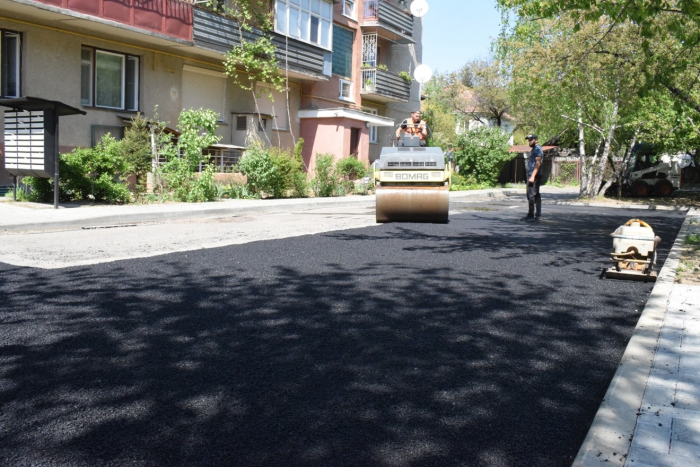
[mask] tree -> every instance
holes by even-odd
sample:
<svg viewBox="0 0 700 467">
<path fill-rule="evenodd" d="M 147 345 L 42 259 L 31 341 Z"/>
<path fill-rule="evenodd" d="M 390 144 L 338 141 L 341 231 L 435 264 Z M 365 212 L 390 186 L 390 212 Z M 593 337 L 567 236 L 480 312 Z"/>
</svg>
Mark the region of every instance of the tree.
<svg viewBox="0 0 700 467">
<path fill-rule="evenodd" d="M 450 147 L 457 143 L 457 117 L 475 120 L 486 124 L 491 120 L 501 127 L 503 123 L 503 118 L 510 107 L 507 84 L 508 79 L 504 69 L 499 62 L 491 60 L 474 60 L 466 64 L 456 72 L 436 74 L 425 87 L 425 92 L 428 98 L 423 106 L 423 115 L 432 130 L 434 143 L 443 147 Z"/>
<path fill-rule="evenodd" d="M 641 53 L 639 28 L 631 23 L 607 32 L 608 17 L 599 18 L 598 22 L 588 22 L 577 29 L 574 17 L 563 15 L 557 19 L 534 22 L 521 19 L 511 33 L 504 35 L 500 42 L 500 51 L 512 74 L 510 90 L 512 101 L 523 104 L 517 107 L 517 115 L 520 121 L 540 134 L 550 137 L 566 135 L 570 142 L 577 142 L 582 168 L 581 196 L 596 196 L 614 154 L 621 146 L 618 138 L 625 130 L 635 126 L 635 113 L 639 107 L 640 91 L 645 83 L 645 75 L 640 67 L 638 57 Z"/>
<path fill-rule="evenodd" d="M 574 33 L 586 24 L 598 22 L 601 17 L 607 18 L 603 39 L 615 30 L 633 24 L 639 26 L 640 49 L 644 54 L 637 60 L 647 78 L 644 91 L 659 87 L 663 88 L 683 104 L 700 113 L 700 97 L 696 92 L 700 85 L 700 3 L 696 0 L 629 0 L 624 2 L 617 0 L 498 0 L 500 5 L 507 11 L 522 19 L 544 20 L 568 17 L 572 18 Z M 593 53 L 592 47 L 588 53 Z"/>
<path fill-rule="evenodd" d="M 483 123 L 487 120 L 495 121 L 497 127 L 502 127 L 503 117 L 508 111 L 510 107 L 510 100 L 508 94 L 508 77 L 505 70 L 499 61 L 478 59 L 467 63 L 459 72 L 460 82 L 465 87 L 456 103 L 459 112 Z"/>
<path fill-rule="evenodd" d="M 422 105 L 422 117 L 427 123 L 431 130 L 430 145 L 439 146 L 445 149 L 453 147 L 456 142 L 456 108 L 455 104 L 459 88 L 457 85 L 459 81 L 456 73 L 436 73 L 426 85 L 424 91 L 427 98 Z"/>
<path fill-rule="evenodd" d="M 223 64 L 227 75 L 238 85 L 243 89 L 251 91 L 255 104 L 255 110 L 258 116 L 259 124 L 262 125 L 262 117 L 257 100 L 260 95 L 267 90 L 267 96 L 272 102 L 274 98 L 270 90 L 275 89 L 279 91 L 287 90 L 287 111 L 289 115 L 288 77 L 280 75 L 276 52 L 276 48 L 272 41 L 272 32 L 274 28 L 274 13 L 269 0 L 207 0 L 203 5 L 219 13 L 232 18 L 236 21 L 237 31 L 237 36 L 231 50 L 227 53 Z M 262 85 L 259 89 L 255 89 L 258 83 Z"/>
<path fill-rule="evenodd" d="M 120 154 L 125 163 L 125 175 L 135 175 L 137 187 L 141 185 L 144 181 L 143 177 L 152 169 L 152 163 L 153 159 L 151 145 L 150 125 L 149 121 L 139 113 L 131 119 L 131 126 L 125 129 L 124 136 L 120 143 Z"/>
<path fill-rule="evenodd" d="M 472 178 L 478 183 L 493 186 L 497 184 L 499 174 L 506 162 L 513 159 L 513 154 L 509 153 L 509 135 L 505 134 L 500 128 L 492 127 L 481 127 L 463 134 L 459 138 L 458 147 L 455 151 L 455 162 L 460 168 L 460 175 Z"/>
</svg>

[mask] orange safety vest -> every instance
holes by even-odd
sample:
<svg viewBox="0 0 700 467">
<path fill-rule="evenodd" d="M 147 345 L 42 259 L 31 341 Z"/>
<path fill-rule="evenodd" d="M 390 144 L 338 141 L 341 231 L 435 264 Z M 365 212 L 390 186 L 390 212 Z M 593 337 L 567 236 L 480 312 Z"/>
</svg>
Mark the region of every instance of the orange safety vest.
<svg viewBox="0 0 700 467">
<path fill-rule="evenodd" d="M 419 123 L 415 123 L 411 120 L 407 119 L 403 121 L 406 125 L 405 133 L 413 136 L 418 135 L 421 141 L 422 141 L 426 138 L 422 133 L 420 126 L 415 126 L 422 124 L 422 119 Z"/>
</svg>

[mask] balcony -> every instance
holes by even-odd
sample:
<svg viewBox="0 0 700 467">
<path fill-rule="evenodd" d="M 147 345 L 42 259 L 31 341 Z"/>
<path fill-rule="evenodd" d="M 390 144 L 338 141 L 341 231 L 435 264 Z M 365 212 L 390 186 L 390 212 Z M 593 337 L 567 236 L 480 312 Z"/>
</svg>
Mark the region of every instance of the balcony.
<svg viewBox="0 0 700 467">
<path fill-rule="evenodd" d="M 325 81 L 329 79 L 330 71 L 330 53 L 319 47 L 271 32 L 272 41 L 276 48 L 276 58 L 281 69 L 287 66 L 290 77 Z M 234 45 L 240 44 L 240 34 L 238 24 L 235 20 L 206 9 L 194 7 L 193 39 L 195 46 L 222 54 L 231 50 Z M 243 37 L 247 40 L 253 41 L 260 37 L 262 32 L 257 29 L 250 33 L 243 31 Z"/>
<path fill-rule="evenodd" d="M 34 0 L 34 2 L 65 10 L 81 15 L 88 15 L 99 19 L 123 24 L 138 29 L 145 30 L 176 39 L 187 41 L 192 41 L 192 5 L 188 2 L 177 0 L 153 0 L 146 2 L 139 0 Z M 53 10 L 62 13 L 60 10 Z"/>
<path fill-rule="evenodd" d="M 412 38 L 413 32 L 413 17 L 409 12 L 397 5 L 387 0 L 365 0 L 362 27 L 363 32 L 377 33 L 378 35 L 399 43 L 416 43 Z"/>
<path fill-rule="evenodd" d="M 361 95 L 371 100 L 379 102 L 408 102 L 410 97 L 411 84 L 398 75 L 387 70 L 371 67 L 362 67 L 362 80 Z"/>
</svg>

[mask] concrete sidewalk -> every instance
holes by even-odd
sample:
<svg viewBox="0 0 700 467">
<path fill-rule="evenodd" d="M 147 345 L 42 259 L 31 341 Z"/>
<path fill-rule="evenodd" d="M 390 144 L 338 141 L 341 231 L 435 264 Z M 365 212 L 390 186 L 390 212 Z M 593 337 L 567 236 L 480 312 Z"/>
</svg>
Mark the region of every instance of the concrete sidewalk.
<svg viewBox="0 0 700 467">
<path fill-rule="evenodd" d="M 63 230 L 88 227 L 101 227 L 197 218 L 286 212 L 348 206 L 362 204 L 374 206 L 375 200 L 374 195 L 332 198 L 277 199 L 263 200 L 225 200 L 209 203 L 175 203 L 132 205 L 81 205 L 70 203 L 61 205 L 57 210 L 52 205 L 35 203 L 16 203 L 6 200 L 0 203 L 0 232 L 37 231 Z M 489 190 L 459 191 L 450 193 L 451 199 L 498 198 L 508 196 L 525 196 L 524 189 L 493 189 Z M 556 201 L 574 198 L 579 193 L 577 188 L 566 188 L 542 187 L 542 193 Z"/>
<path fill-rule="evenodd" d="M 700 234 L 700 208 L 689 211 L 645 307 L 620 364 L 575 461 L 573 466 L 624 465 L 630 467 L 669 466 L 700 466 L 700 286 L 675 284 L 675 277 L 686 235 Z"/>
</svg>

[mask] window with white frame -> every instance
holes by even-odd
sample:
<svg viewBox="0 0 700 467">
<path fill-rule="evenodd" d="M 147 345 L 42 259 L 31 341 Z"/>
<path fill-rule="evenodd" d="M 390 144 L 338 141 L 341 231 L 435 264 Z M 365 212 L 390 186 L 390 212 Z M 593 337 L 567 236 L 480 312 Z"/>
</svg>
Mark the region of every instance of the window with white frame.
<svg viewBox="0 0 700 467">
<path fill-rule="evenodd" d="M 371 143 L 375 143 L 375 145 L 378 141 L 378 127 L 376 126 L 370 126 L 369 129 L 369 142 Z M 365 111 L 373 115 L 378 115 L 378 113 L 377 109 L 366 108 Z"/>
<path fill-rule="evenodd" d="M 354 102 L 352 91 L 352 82 L 346 80 L 340 79 L 340 92 L 339 99 L 343 100 L 348 101 Z"/>
<path fill-rule="evenodd" d="M 321 46 L 330 50 L 332 42 L 332 0 L 275 0 L 275 31 L 282 34 Z"/>
<path fill-rule="evenodd" d="M 351 18 L 356 19 L 356 0 L 343 0 L 343 15 L 347 16 Z"/>
<path fill-rule="evenodd" d="M 21 33 L 3 30 L 0 30 L 0 97 L 9 98 L 16 98 L 21 96 L 21 88 L 20 84 L 21 72 Z"/>
<path fill-rule="evenodd" d="M 140 59 L 136 56 L 86 47 L 82 47 L 81 52 L 81 104 L 85 106 L 91 106 L 110 109 L 137 111 L 139 102 L 139 87 Z"/>
</svg>

